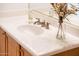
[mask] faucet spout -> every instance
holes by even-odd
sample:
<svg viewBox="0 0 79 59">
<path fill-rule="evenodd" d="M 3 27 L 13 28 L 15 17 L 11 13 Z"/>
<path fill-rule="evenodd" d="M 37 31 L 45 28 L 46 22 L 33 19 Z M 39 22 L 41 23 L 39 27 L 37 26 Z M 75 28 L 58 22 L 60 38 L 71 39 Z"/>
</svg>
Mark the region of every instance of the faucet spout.
<svg viewBox="0 0 79 59">
<path fill-rule="evenodd" d="M 40 23 L 40 19 L 39 18 L 35 18 L 37 19 L 36 23 L 35 21 L 34 24 L 38 24 L 39 25 Z"/>
<path fill-rule="evenodd" d="M 45 22 L 45 20 L 42 22 L 40 22 L 40 18 L 35 18 L 38 20 L 34 22 L 34 24 L 41 25 L 41 27 L 46 27 L 44 28 L 49 29 L 49 23 L 47 22 Z"/>
</svg>

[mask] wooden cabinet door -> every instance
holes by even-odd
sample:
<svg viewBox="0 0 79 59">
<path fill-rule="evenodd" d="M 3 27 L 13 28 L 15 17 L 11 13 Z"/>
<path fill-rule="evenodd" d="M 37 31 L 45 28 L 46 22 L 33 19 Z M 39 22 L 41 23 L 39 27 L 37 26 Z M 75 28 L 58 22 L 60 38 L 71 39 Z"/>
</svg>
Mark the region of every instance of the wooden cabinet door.
<svg viewBox="0 0 79 59">
<path fill-rule="evenodd" d="M 5 33 L 0 27 L 0 56 L 5 56 L 6 54 L 6 49 L 5 38 Z"/>
<path fill-rule="evenodd" d="M 7 34 L 8 38 L 8 47 L 7 45 L 8 51 L 8 56 L 19 56 L 19 46 L 17 42 L 12 38 L 8 35 Z"/>
</svg>

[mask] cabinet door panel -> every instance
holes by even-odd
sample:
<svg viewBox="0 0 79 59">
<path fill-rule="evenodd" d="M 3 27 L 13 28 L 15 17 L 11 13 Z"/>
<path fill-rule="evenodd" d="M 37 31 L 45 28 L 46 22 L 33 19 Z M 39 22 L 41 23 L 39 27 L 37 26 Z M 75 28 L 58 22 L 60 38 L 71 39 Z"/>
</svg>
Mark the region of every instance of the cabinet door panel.
<svg viewBox="0 0 79 59">
<path fill-rule="evenodd" d="M 8 48 L 7 46 L 8 50 L 8 56 L 18 56 L 19 54 L 19 46 L 17 42 L 8 35 Z"/>
<path fill-rule="evenodd" d="M 6 49 L 5 44 L 5 33 L 0 27 L 0 56 L 5 56 L 6 55 L 5 50 L 6 52 L 5 47 Z"/>
</svg>

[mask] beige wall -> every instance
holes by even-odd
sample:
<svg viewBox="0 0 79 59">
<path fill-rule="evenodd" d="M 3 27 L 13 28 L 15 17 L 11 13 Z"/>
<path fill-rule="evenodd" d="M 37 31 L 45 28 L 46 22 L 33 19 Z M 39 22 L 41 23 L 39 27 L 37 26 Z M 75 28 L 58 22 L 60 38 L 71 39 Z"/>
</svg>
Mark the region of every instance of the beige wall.
<svg viewBox="0 0 79 59">
<path fill-rule="evenodd" d="M 28 7 L 28 3 L 0 3 L 0 17 L 4 17 L 11 16 L 23 15 L 27 14 Z M 49 3 L 30 3 L 30 9 L 35 10 L 42 10 L 44 12 L 45 10 L 47 13 L 50 8 L 49 4 L 50 5 Z"/>
<path fill-rule="evenodd" d="M 25 15 L 28 9 L 27 8 L 28 6 L 26 2 L 26 4 L 24 3 L 0 3 L 0 17 L 15 16 L 21 15 Z"/>
</svg>

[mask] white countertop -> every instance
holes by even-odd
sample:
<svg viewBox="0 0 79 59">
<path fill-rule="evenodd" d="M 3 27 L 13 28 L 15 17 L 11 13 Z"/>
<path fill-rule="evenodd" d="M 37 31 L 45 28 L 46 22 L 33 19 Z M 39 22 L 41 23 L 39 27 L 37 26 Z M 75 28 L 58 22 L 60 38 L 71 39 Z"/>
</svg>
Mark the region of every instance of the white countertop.
<svg viewBox="0 0 79 59">
<path fill-rule="evenodd" d="M 21 26 L 26 25 L 27 25 L 27 23 L 28 17 L 26 16 L 15 16 L 17 17 L 12 17 L 0 18 L 0 27 L 5 31 L 13 38 L 22 46 L 30 53 L 33 55 L 53 55 L 57 53 L 61 52 L 74 48 L 79 47 L 79 38 L 74 36 L 67 33 L 66 34 L 66 39 L 63 41 L 58 40 L 54 37 L 56 37 L 57 29 L 52 26 L 51 28 L 51 25 L 49 30 L 48 30 L 44 28 L 42 28 L 39 26 L 35 25 L 35 26 L 40 28 L 37 28 L 42 30 L 40 32 L 42 33 L 36 33 L 33 31 L 35 33 L 30 32 L 29 30 L 23 31 L 24 30 L 20 28 Z M 30 25 L 32 25 L 31 23 Z"/>
</svg>

